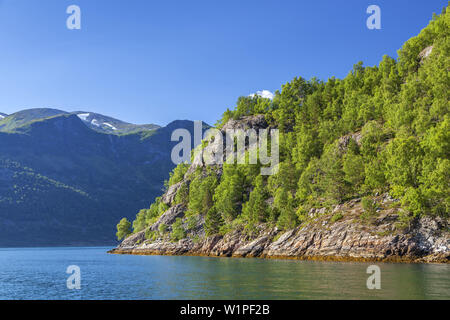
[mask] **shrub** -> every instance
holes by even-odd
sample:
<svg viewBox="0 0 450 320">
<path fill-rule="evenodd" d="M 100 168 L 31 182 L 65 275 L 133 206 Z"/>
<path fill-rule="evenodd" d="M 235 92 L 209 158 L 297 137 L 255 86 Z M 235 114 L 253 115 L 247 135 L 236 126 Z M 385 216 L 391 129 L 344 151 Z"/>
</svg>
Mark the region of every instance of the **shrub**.
<svg viewBox="0 0 450 320">
<path fill-rule="evenodd" d="M 161 236 L 165 235 L 167 231 L 168 227 L 166 224 L 162 223 L 160 224 L 158 229 Z"/>
<path fill-rule="evenodd" d="M 375 215 L 376 215 L 376 210 L 377 208 L 376 201 L 369 197 L 364 197 L 362 200 L 362 206 L 364 211 L 361 215 L 361 219 L 366 220 L 370 218 Z"/>
<path fill-rule="evenodd" d="M 173 223 L 172 227 L 172 231 L 171 236 L 172 240 L 177 241 L 178 241 L 186 237 L 185 231 L 183 226 L 183 222 L 181 218 L 177 218 L 175 223 Z"/>
<path fill-rule="evenodd" d="M 338 221 L 342 219 L 343 217 L 344 216 L 340 213 L 336 213 L 338 214 L 334 214 L 331 219 L 330 222 L 333 223 Z"/>
<path fill-rule="evenodd" d="M 153 240 L 151 241 L 155 240 L 156 236 L 157 236 L 156 232 L 149 229 L 145 232 L 145 238 L 148 240 Z"/>
<path fill-rule="evenodd" d="M 187 218 L 187 229 L 189 230 L 193 230 L 197 225 L 198 221 L 198 217 L 196 214 L 195 216 L 191 216 Z"/>
</svg>

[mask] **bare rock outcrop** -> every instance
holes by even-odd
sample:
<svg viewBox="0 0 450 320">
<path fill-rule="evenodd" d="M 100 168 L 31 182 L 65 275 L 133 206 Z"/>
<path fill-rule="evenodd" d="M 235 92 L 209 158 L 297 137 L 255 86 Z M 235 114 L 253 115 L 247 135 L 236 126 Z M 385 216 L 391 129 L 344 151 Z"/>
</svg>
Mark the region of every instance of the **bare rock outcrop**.
<svg viewBox="0 0 450 320">
<path fill-rule="evenodd" d="M 180 182 L 175 184 L 169 187 L 166 193 L 162 196 L 161 201 L 165 204 L 170 205 L 174 200 L 178 191 L 183 184 L 184 182 L 182 181 Z"/>
<path fill-rule="evenodd" d="M 145 230 L 136 233 L 126 238 L 122 241 L 118 247 L 118 250 L 130 250 L 134 248 L 145 241 Z"/>
<path fill-rule="evenodd" d="M 258 115 L 245 116 L 238 119 L 230 119 L 220 130 L 223 138 L 219 140 L 212 137 L 206 137 L 208 144 L 205 148 L 207 149 L 207 154 L 211 154 L 221 159 L 216 165 L 219 170 L 224 162 L 225 162 L 228 151 L 226 140 L 227 132 L 229 130 L 242 130 L 246 131 L 253 128 L 257 132 L 261 129 L 268 129 L 268 124 L 265 118 L 265 115 L 260 114 Z M 194 158 L 191 165 L 187 171 L 186 175 L 189 176 L 199 167 L 205 167 L 205 161 L 203 152 L 198 149 L 194 152 Z M 232 151 L 237 159 L 239 156 L 236 152 Z M 249 149 L 248 143 L 246 142 L 245 150 Z M 214 162 L 211 158 L 210 164 Z"/>
<path fill-rule="evenodd" d="M 183 205 L 179 204 L 174 206 L 170 208 L 164 213 L 160 217 L 157 222 L 150 226 L 150 230 L 154 231 L 158 230 L 161 224 L 163 224 L 169 226 L 175 222 L 177 218 L 181 218 L 184 217 L 185 212 L 185 208 Z"/>
<path fill-rule="evenodd" d="M 339 148 L 341 151 L 346 150 L 351 140 L 353 140 L 358 146 L 362 146 L 361 145 L 362 134 L 359 132 L 351 134 L 347 135 L 346 135 L 340 138 L 338 144 L 339 142 Z"/>
<path fill-rule="evenodd" d="M 427 57 L 431 54 L 433 50 L 433 46 L 429 46 L 425 48 L 419 53 L 418 59 L 419 58 L 421 65 L 424 62 Z"/>
<path fill-rule="evenodd" d="M 237 120 L 233 119 L 231 119 L 222 127 L 222 131 L 225 132 L 226 130 L 233 129 L 238 129 L 247 130 L 251 128 L 256 130 L 260 129 L 264 129 L 268 127 L 268 125 L 264 115 L 253 115 L 251 116 L 245 116 Z"/>
</svg>

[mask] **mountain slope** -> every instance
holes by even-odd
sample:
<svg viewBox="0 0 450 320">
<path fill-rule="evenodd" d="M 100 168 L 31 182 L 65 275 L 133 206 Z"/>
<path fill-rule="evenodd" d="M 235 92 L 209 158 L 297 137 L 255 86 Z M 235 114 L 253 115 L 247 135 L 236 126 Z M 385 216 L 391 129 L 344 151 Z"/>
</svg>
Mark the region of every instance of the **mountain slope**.
<svg viewBox="0 0 450 320">
<path fill-rule="evenodd" d="M 17 112 L 6 117 L 0 120 L 0 131 L 11 131 L 21 126 L 33 121 L 46 118 L 64 114 L 67 114 L 67 112 L 55 109 L 45 108 L 37 108 L 35 109 L 30 109 Z"/>
<path fill-rule="evenodd" d="M 138 125 L 132 124 L 106 116 L 100 114 L 89 112 L 78 111 L 73 113 L 86 123 L 90 128 L 101 132 L 117 134 L 124 134 L 141 131 L 154 130 L 160 128 L 160 126 L 154 124 Z"/>
<path fill-rule="evenodd" d="M 34 121 L 40 120 L 55 116 L 72 114 L 76 115 L 90 128 L 98 132 L 114 134 L 124 134 L 142 131 L 150 131 L 160 128 L 160 126 L 153 124 L 137 125 L 125 122 L 111 117 L 96 113 L 80 111 L 72 112 L 68 112 L 56 109 L 44 108 L 37 108 L 35 109 L 29 109 L 20 111 L 10 115 L 4 115 L 0 114 L 0 131 L 6 132 L 13 131 L 22 126 Z"/>
<path fill-rule="evenodd" d="M 114 243 L 114 230 L 117 219 L 125 215 L 132 218 L 140 208 L 147 205 L 149 200 L 161 194 L 164 181 L 173 167 L 170 157 L 172 147 L 175 143 L 170 142 L 173 125 L 154 130 L 150 136 L 145 132 L 123 135 L 104 134 L 89 128 L 77 115 L 65 113 L 53 117 L 31 121 L 17 128 L 12 132 L 0 132 L 0 218 L 3 222 L 0 226 L 0 246 L 75 245 L 98 245 Z M 193 121 L 182 121 L 176 123 L 193 132 Z"/>
</svg>

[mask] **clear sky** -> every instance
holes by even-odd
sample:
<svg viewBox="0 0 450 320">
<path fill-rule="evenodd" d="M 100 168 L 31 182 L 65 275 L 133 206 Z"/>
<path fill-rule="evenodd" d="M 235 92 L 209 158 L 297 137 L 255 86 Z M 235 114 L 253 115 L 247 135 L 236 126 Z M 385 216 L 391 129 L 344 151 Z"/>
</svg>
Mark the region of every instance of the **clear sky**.
<svg viewBox="0 0 450 320">
<path fill-rule="evenodd" d="M 49 107 L 72 111 L 80 110 L 97 112 L 134 123 L 153 123 L 164 125 L 175 119 L 203 120 L 213 125 L 227 107 L 233 108 L 238 97 L 265 89 L 273 92 L 297 75 L 309 79 L 315 76 L 323 80 L 333 76 L 343 78 L 356 62 L 362 61 L 367 65 L 377 64 L 385 53 L 394 57 L 403 42 L 420 32 L 432 17 L 433 12 L 440 13 L 447 4 L 446 0 L 413 1 L 409 0 L 315 0 L 311 1 L 291 0 L 211 0 L 193 1 L 179 0 L 0 0 L 0 111 L 9 114 L 26 108 Z M 81 30 L 68 30 L 66 26 L 66 8 L 73 3 L 81 7 Z M 371 3 L 381 7 L 381 30 L 370 30 L 366 28 L 367 8 Z"/>
</svg>

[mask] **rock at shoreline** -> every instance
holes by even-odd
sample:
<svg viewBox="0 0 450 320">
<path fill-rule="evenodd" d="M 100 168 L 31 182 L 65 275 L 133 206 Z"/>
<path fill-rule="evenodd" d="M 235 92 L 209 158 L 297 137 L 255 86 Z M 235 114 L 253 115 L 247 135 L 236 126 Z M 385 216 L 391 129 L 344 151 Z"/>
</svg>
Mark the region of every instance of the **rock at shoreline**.
<svg viewBox="0 0 450 320">
<path fill-rule="evenodd" d="M 450 238 L 448 230 L 448 221 L 438 217 L 423 217 L 419 219 L 407 230 L 394 227 L 398 217 L 396 209 L 386 209 L 370 223 L 362 222 L 359 217 L 362 204 L 349 201 L 339 206 L 339 211 L 344 214 L 341 220 L 334 222 L 330 221 L 333 213 L 323 212 L 295 229 L 285 232 L 281 232 L 276 228 L 260 225 L 258 234 L 250 236 L 240 229 L 235 230 L 223 236 L 219 235 L 197 239 L 189 236 L 177 242 L 172 242 L 168 239 L 159 239 L 155 241 L 145 240 L 145 230 L 126 238 L 119 247 L 110 253 L 153 255 L 192 255 L 205 256 L 279 258 L 346 261 L 374 261 L 407 262 L 450 263 Z M 150 228 L 155 231 L 161 222 L 172 224 L 177 217 L 184 217 L 184 208 L 179 205 L 171 208 Z"/>
</svg>

